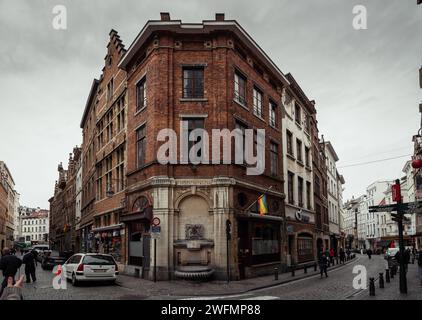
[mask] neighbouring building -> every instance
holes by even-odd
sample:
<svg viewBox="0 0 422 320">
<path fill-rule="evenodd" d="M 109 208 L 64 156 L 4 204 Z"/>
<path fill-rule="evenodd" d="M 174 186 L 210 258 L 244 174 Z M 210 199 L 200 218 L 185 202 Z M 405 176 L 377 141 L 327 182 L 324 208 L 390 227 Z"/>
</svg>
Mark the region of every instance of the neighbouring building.
<svg viewBox="0 0 422 320">
<path fill-rule="evenodd" d="M 55 187 L 54 196 L 49 199 L 50 205 L 50 228 L 49 237 L 52 248 L 59 251 L 74 251 L 80 248 L 76 248 L 76 244 L 80 241 L 80 237 L 76 232 L 76 181 L 78 169 L 76 165 L 80 159 L 81 155 L 81 148 L 75 147 L 72 153 L 69 154 L 68 167 L 65 171 L 61 162 L 58 166 L 59 179 L 56 182 Z"/>
<path fill-rule="evenodd" d="M 22 230 L 21 235 L 25 242 L 31 243 L 31 245 L 38 244 L 49 244 L 49 237 L 48 239 L 49 232 L 49 212 L 50 211 L 38 208 L 37 209 L 33 209 L 21 216 L 21 228 Z"/>
<path fill-rule="evenodd" d="M 340 190 L 342 190 L 338 185 L 344 183 L 344 180 L 340 179 L 338 172 L 336 168 L 336 163 L 339 159 L 339 158 L 332 145 L 329 141 L 325 143 L 326 156 L 327 178 L 328 200 L 329 231 L 330 233 L 330 249 L 333 248 L 336 255 L 339 248 L 342 245 L 340 227 L 340 208 L 344 205 L 339 201 L 341 201 Z"/>
<path fill-rule="evenodd" d="M 92 83 L 91 89 L 86 103 L 82 119 L 80 126 L 82 130 L 83 138 L 82 147 L 82 190 L 81 213 L 81 219 L 77 231 L 80 235 L 80 250 L 83 252 L 92 252 L 94 247 L 94 235 L 92 231 L 94 219 L 94 205 L 96 197 L 96 180 L 95 176 L 96 172 L 96 159 L 95 152 L 97 136 L 96 131 L 96 109 L 98 85 L 99 81 L 95 79 Z"/>
<path fill-rule="evenodd" d="M 14 226 L 16 207 L 15 209 L 17 193 L 15 190 L 15 183 L 11 174 L 5 162 L 0 161 L 0 183 L 1 187 L 0 194 L 0 248 L 9 247 L 13 247 L 14 237 Z"/>
<path fill-rule="evenodd" d="M 314 263 L 317 258 L 317 248 L 315 224 L 314 183 L 312 142 L 311 119 L 316 113 L 314 102 L 309 100 L 305 94 L 301 89 L 294 78 L 291 74 L 287 74 L 287 78 L 290 83 L 289 87 L 284 89 L 283 105 L 284 109 L 282 125 L 283 146 L 283 162 L 285 182 L 284 189 L 287 198 L 285 202 L 285 208 L 287 239 L 288 250 L 287 255 L 287 265 L 298 265 L 306 263 Z"/>
<path fill-rule="evenodd" d="M 14 213 L 13 217 L 14 221 L 14 231 L 13 235 L 14 241 L 19 241 L 22 236 L 21 221 L 19 212 L 20 204 L 20 195 L 19 193 L 15 191 L 15 195 L 14 200 L 15 201 L 14 206 Z"/>
</svg>

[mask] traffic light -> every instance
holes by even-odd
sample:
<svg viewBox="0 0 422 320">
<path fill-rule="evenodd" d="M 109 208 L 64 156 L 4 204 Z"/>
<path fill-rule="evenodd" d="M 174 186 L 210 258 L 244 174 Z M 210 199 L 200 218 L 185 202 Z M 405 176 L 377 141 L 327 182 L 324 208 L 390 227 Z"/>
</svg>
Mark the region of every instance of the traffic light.
<svg viewBox="0 0 422 320">
<path fill-rule="evenodd" d="M 228 218 L 226 221 L 226 232 L 227 240 L 230 240 L 231 238 L 231 222 Z"/>
</svg>

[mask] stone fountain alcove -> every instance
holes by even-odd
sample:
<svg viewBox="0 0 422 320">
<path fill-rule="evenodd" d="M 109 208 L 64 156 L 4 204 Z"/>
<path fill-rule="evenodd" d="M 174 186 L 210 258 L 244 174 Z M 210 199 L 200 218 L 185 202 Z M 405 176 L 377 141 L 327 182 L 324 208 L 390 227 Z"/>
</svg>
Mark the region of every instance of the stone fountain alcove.
<svg viewBox="0 0 422 320">
<path fill-rule="evenodd" d="M 214 258 L 214 252 L 213 227 L 214 225 L 213 216 L 209 209 L 209 203 L 202 197 L 197 195 L 193 195 L 183 199 L 180 203 L 179 208 L 179 215 L 177 223 L 178 237 L 174 242 L 175 264 L 175 276 L 178 278 L 196 280 L 206 280 L 211 278 L 214 272 L 213 264 Z"/>
</svg>

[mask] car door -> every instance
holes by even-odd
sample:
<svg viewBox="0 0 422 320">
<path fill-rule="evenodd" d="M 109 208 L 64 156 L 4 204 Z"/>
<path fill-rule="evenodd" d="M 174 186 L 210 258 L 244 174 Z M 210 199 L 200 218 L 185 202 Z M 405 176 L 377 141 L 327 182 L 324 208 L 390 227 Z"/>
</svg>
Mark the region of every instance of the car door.
<svg viewBox="0 0 422 320">
<path fill-rule="evenodd" d="M 81 255 L 73 255 L 75 256 L 71 256 L 65 264 L 64 266 L 65 266 L 66 277 L 71 278 L 72 274 L 75 270 L 76 269 L 81 257 L 79 256 Z"/>
</svg>

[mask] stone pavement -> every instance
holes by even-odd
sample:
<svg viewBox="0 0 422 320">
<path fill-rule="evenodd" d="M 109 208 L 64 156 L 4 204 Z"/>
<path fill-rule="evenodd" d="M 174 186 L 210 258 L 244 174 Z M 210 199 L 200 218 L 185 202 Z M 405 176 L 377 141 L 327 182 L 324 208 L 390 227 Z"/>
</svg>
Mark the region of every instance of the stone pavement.
<svg viewBox="0 0 422 320">
<path fill-rule="evenodd" d="M 148 296 L 167 296 L 172 297 L 177 296 L 181 297 L 188 296 L 213 296 L 233 294 L 240 294 L 263 288 L 269 287 L 313 276 L 319 274 L 319 267 L 316 272 L 313 267 L 308 267 L 306 275 L 304 269 L 296 270 L 293 277 L 291 272 L 279 274 L 278 280 L 274 280 L 274 275 L 266 276 L 238 281 L 232 281 L 228 283 L 225 281 L 213 281 L 203 282 L 182 280 L 160 281 L 154 282 L 120 274 L 118 278 L 117 285 L 140 292 Z M 340 264 L 331 267 L 327 270 L 332 270 L 344 266 Z M 355 262 L 359 259 L 359 255 L 356 255 L 356 258 L 347 262 L 346 265 L 350 263 Z"/>
<path fill-rule="evenodd" d="M 385 283 L 385 288 L 380 290 L 378 279 L 375 283 L 375 296 L 369 296 L 369 288 L 363 291 L 353 299 L 356 300 L 422 300 L 422 288 L 419 277 L 418 272 L 418 266 L 416 261 L 415 264 L 409 264 L 407 276 L 407 280 L 408 294 L 401 294 L 399 288 L 399 273 L 392 279 L 390 283 Z M 385 273 L 384 276 L 385 279 Z"/>
</svg>

